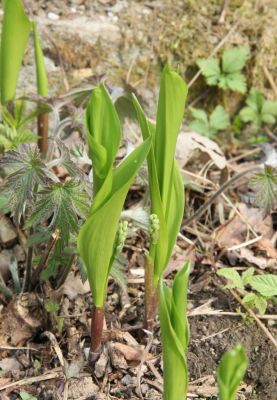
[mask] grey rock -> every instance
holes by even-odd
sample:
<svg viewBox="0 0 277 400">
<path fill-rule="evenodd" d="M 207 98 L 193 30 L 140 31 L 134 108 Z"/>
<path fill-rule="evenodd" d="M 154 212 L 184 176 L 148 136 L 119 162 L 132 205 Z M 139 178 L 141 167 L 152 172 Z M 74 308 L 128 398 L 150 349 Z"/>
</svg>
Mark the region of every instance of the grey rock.
<svg viewBox="0 0 277 400">
<path fill-rule="evenodd" d="M 4 215 L 0 213 L 0 242 L 6 247 L 10 247 L 15 243 L 17 238 L 17 234 L 13 225 L 9 219 Z"/>
</svg>

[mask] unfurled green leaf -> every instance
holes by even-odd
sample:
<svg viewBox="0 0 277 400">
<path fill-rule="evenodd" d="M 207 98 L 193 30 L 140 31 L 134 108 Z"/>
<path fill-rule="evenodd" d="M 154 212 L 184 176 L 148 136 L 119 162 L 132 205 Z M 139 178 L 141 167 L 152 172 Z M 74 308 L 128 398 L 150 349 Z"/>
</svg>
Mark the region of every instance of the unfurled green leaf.
<svg viewBox="0 0 277 400">
<path fill-rule="evenodd" d="M 256 190 L 256 197 L 255 201 L 258 206 L 264 209 L 265 213 L 269 213 L 275 206 L 277 202 L 277 169 L 269 165 L 265 164 L 263 171 L 256 174 L 252 180 L 252 183 Z"/>
<path fill-rule="evenodd" d="M 220 362 L 219 366 L 217 370 L 217 379 L 219 390 L 219 396 L 220 400 L 237 400 L 237 392 L 240 385 L 243 379 L 248 363 L 247 357 L 243 348 L 241 345 L 237 345 L 234 349 L 224 354 Z"/>
<path fill-rule="evenodd" d="M 191 130 L 201 134 L 205 136 L 210 137 L 214 136 L 218 131 L 223 130 L 227 128 L 229 124 L 229 118 L 223 107 L 219 105 L 213 111 L 209 117 L 203 110 L 192 108 L 191 110 L 192 114 L 195 119 L 191 122 L 189 126 Z"/>
<path fill-rule="evenodd" d="M 219 60 L 211 58 L 207 59 L 199 59 L 197 60 L 197 64 L 200 69 L 202 73 L 206 78 L 208 85 L 217 85 L 218 82 L 220 77 L 220 69 Z"/>
<path fill-rule="evenodd" d="M 12 150 L 5 153 L 4 157 L 1 158 L 0 163 L 1 166 L 9 170 L 9 173 L 6 178 L 3 185 L 3 189 L 9 196 L 9 204 L 14 218 L 17 223 L 20 223 L 21 218 L 25 216 L 27 211 L 33 206 L 34 194 L 34 190 L 35 186 L 50 186 L 52 182 L 57 182 L 58 178 L 49 170 L 41 159 L 37 146 L 26 145 L 21 144 L 18 149 L 18 151 Z"/>
<path fill-rule="evenodd" d="M 205 77 L 208 85 L 219 85 L 217 86 L 226 91 L 227 89 L 244 93 L 246 92 L 246 81 L 245 77 L 241 72 L 245 64 L 249 54 L 249 49 L 245 46 L 224 50 L 221 60 L 221 64 L 218 59 L 201 59 L 197 61 L 197 63 L 202 73 Z"/>
<path fill-rule="evenodd" d="M 261 92 L 255 89 L 252 89 L 246 101 L 247 107 L 245 107 L 241 110 L 239 115 L 244 122 L 250 122 L 258 126 L 262 126 L 262 123 L 269 124 L 271 125 L 275 123 L 277 114 L 277 102 L 273 101 L 269 101 L 265 100 Z"/>
<path fill-rule="evenodd" d="M 180 227 L 183 214 L 184 200 L 184 196 L 183 185 L 179 169 L 175 159 L 175 150 L 177 138 L 183 116 L 185 103 L 187 94 L 187 86 L 181 77 L 168 66 L 166 66 L 163 71 L 161 79 L 159 99 L 157 115 L 157 123 L 155 127 L 148 122 L 137 100 L 133 98 L 134 104 L 144 139 L 150 137 L 152 140 L 152 146 L 148 156 L 148 168 L 149 184 L 151 200 L 151 214 L 156 214 L 160 223 L 159 239 L 158 243 L 150 246 L 150 256 L 152 259 L 154 267 L 154 280 L 156 285 L 171 256 L 172 252 Z"/>
<path fill-rule="evenodd" d="M 222 106 L 218 105 L 213 111 L 210 116 L 210 123 L 211 127 L 217 130 L 217 131 L 226 129 L 228 127 L 229 123 L 229 119 L 228 115 Z"/>
<path fill-rule="evenodd" d="M 36 73 L 38 94 L 41 96 L 48 96 L 48 81 L 47 74 L 45 66 L 44 58 L 37 29 L 36 25 L 34 22 L 33 24 L 34 46 L 35 51 Z"/>
<path fill-rule="evenodd" d="M 247 269 L 247 270 L 243 272 L 241 277 L 242 279 L 243 285 L 247 285 L 251 279 L 255 271 L 256 270 L 252 267 L 248 268 Z"/>
<path fill-rule="evenodd" d="M 13 100 L 15 96 L 17 82 L 20 68 L 24 54 L 31 28 L 31 23 L 26 14 L 21 0 L 5 0 L 4 15 L 2 31 L 1 44 L 0 69 L 1 91 L 1 103 L 4 104 L 11 100 Z"/>
<path fill-rule="evenodd" d="M 264 274 L 262 275 L 257 275 L 253 276 L 249 282 L 252 288 L 253 288 L 259 293 L 263 296 L 268 297 L 276 296 L 277 294 L 277 275 L 269 274 Z"/>
<path fill-rule="evenodd" d="M 244 289 L 244 285 L 241 277 L 237 271 L 233 268 L 223 268 L 217 271 L 217 275 L 221 276 L 225 278 L 229 281 L 231 281 L 232 282 L 224 287 L 228 288 L 235 288 Z"/>
<path fill-rule="evenodd" d="M 186 398 L 188 386 L 188 371 L 185 353 L 186 354 L 189 341 L 189 327 L 186 314 L 187 310 L 187 294 L 189 271 L 189 266 L 187 263 L 177 274 L 173 283 L 172 290 L 160 281 L 159 292 L 159 307 L 163 353 L 164 392 L 163 397 L 164 400 L 182 400 Z"/>
<path fill-rule="evenodd" d="M 26 228 L 40 224 L 45 221 L 48 221 L 48 229 L 52 231 L 59 229 L 62 242 L 65 244 L 69 239 L 70 233 L 78 233 L 78 216 L 85 218 L 88 214 L 89 209 L 88 204 L 88 197 L 87 193 L 84 189 L 83 185 L 78 181 L 71 180 L 71 181 L 53 183 L 52 185 L 41 190 L 37 194 L 37 200 L 34 208 L 25 225 Z"/>
<path fill-rule="evenodd" d="M 227 49 L 223 52 L 222 59 L 222 70 L 227 74 L 232 74 L 237 73 L 241 71 L 245 65 L 246 62 L 249 55 L 249 50 L 248 46 L 239 46 L 241 47 L 230 48 L 232 49 Z"/>
</svg>

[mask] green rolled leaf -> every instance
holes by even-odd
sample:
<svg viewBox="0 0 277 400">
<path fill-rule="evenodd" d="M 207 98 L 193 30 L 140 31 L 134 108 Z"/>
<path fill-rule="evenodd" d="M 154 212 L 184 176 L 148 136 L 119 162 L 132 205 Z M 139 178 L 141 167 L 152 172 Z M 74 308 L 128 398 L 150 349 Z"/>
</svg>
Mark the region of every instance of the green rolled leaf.
<svg viewBox="0 0 277 400">
<path fill-rule="evenodd" d="M 167 287 L 164 283 L 160 282 L 159 291 L 159 307 L 163 356 L 164 393 L 163 400 L 185 400 L 188 388 L 188 368 L 185 354 L 189 343 L 189 327 L 187 317 L 187 292 L 189 272 L 189 264 L 187 263 L 177 274 L 174 280 L 172 288 Z"/>
<path fill-rule="evenodd" d="M 33 32 L 34 40 L 35 58 L 36 68 L 37 86 L 38 94 L 41 96 L 48 96 L 48 81 L 47 74 L 45 66 L 44 58 L 37 29 L 36 25 L 37 24 L 33 23 Z"/>
<path fill-rule="evenodd" d="M 27 15 L 26 14 L 21 0 L 5 0 L 4 15 L 2 31 L 1 44 L 0 70 L 1 88 L 1 103 L 4 104 L 11 100 L 13 100 L 15 96 L 17 83 L 19 72 L 32 25 Z"/>
<path fill-rule="evenodd" d="M 220 400 L 236 400 L 237 391 L 246 371 L 248 363 L 247 357 L 243 348 L 239 343 L 235 348 L 228 352 L 224 354 L 220 362 L 219 366 L 217 370 L 217 379 L 219 390 L 219 394 Z"/>
<path fill-rule="evenodd" d="M 111 184 L 111 172 L 114 160 L 119 147 L 121 135 L 121 129 L 119 117 L 104 84 L 100 84 L 93 92 L 86 112 L 86 119 L 87 137 L 89 148 L 89 154 L 93 164 L 94 194 L 96 194 L 109 176 L 109 187 L 106 188 L 109 192 Z"/>
<path fill-rule="evenodd" d="M 115 108 L 103 84 L 93 91 L 86 113 L 87 136 L 94 175 L 94 197 L 88 218 L 80 231 L 78 238 L 78 249 L 87 269 L 88 277 L 92 292 L 95 307 L 102 307 L 104 303 L 108 277 L 114 260 L 115 242 L 120 217 L 127 193 L 138 170 L 147 156 L 151 143 L 151 138 L 147 139 L 114 169 L 113 166 L 114 160 L 119 146 L 121 131 L 119 119 Z"/>
<path fill-rule="evenodd" d="M 152 145 L 147 159 L 148 165 L 149 184 L 151 200 L 151 213 L 157 215 L 160 222 L 160 237 L 158 243 L 150 246 L 150 257 L 152 258 L 154 267 L 154 284 L 156 285 L 171 256 L 172 252 L 180 227 L 183 215 L 184 199 L 183 183 L 179 169 L 175 159 L 175 149 L 178 135 L 183 116 L 186 98 L 188 89 L 183 79 L 167 65 L 163 71 L 161 80 L 157 116 L 157 123 L 156 127 L 148 122 L 136 98 L 133 95 L 133 100 L 143 137 L 146 138 L 151 137 L 152 141 Z"/>
</svg>

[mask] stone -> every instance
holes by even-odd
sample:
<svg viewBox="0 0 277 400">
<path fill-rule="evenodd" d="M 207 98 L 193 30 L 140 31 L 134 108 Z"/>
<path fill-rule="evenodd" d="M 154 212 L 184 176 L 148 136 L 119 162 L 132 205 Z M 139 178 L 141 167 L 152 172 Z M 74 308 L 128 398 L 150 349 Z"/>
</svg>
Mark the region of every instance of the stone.
<svg viewBox="0 0 277 400">
<path fill-rule="evenodd" d="M 15 229 L 9 218 L 2 214 L 0 214 L 0 242 L 6 247 L 10 247 L 15 243 L 17 238 L 17 234 Z"/>
</svg>

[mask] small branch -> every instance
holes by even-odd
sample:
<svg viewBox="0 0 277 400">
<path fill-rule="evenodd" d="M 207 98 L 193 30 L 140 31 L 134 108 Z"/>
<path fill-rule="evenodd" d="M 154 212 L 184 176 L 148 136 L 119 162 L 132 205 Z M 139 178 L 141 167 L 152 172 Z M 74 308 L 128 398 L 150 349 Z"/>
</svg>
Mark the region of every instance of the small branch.
<svg viewBox="0 0 277 400">
<path fill-rule="evenodd" d="M 188 225 L 193 221 L 200 218 L 205 211 L 217 198 L 219 196 L 227 190 L 232 184 L 246 175 L 250 173 L 252 173 L 260 169 L 260 166 L 255 166 L 250 168 L 249 168 L 235 175 L 230 179 L 223 184 L 202 206 L 191 216 L 187 218 L 183 221 L 183 226 Z"/>
<path fill-rule="evenodd" d="M 256 322 L 266 335 L 275 347 L 277 350 L 277 342 L 273 335 L 271 333 L 257 316 L 251 308 L 250 308 L 245 304 L 243 302 L 239 295 L 233 289 L 229 289 L 231 294 L 233 295 L 233 296 L 241 305 L 249 314 Z"/>
<path fill-rule="evenodd" d="M 59 229 L 56 229 L 51 236 L 50 240 L 48 242 L 47 246 L 43 255 L 38 266 L 34 272 L 32 280 L 32 286 L 33 288 L 36 284 L 40 274 L 43 271 L 48 260 L 51 252 L 55 244 L 59 238 Z"/>
<path fill-rule="evenodd" d="M 38 115 L 37 120 L 37 126 L 39 139 L 38 140 L 38 146 L 42 155 L 42 158 L 45 158 L 47 154 L 48 148 L 48 134 L 49 118 L 48 113 L 42 113 Z"/>
<path fill-rule="evenodd" d="M 75 253 L 73 253 L 68 263 L 63 270 L 63 271 L 59 279 L 58 280 L 57 285 L 57 289 L 61 287 L 64 283 L 74 262 L 77 256 L 77 254 Z"/>
</svg>

